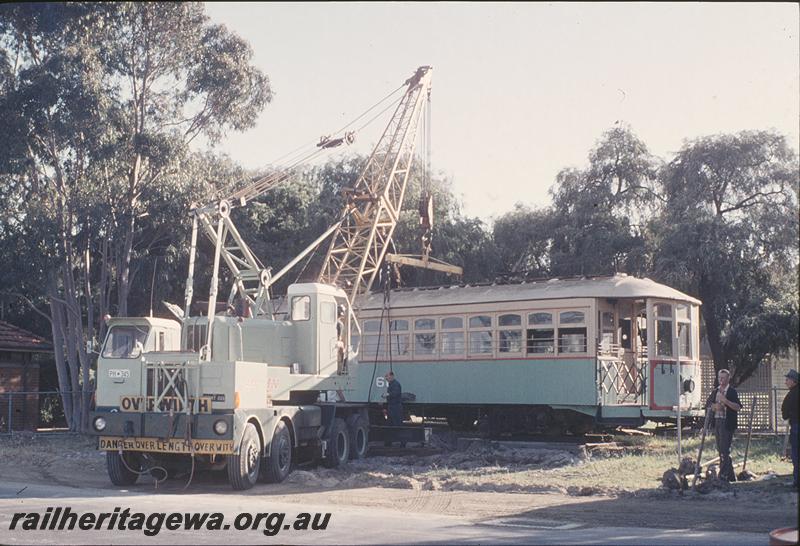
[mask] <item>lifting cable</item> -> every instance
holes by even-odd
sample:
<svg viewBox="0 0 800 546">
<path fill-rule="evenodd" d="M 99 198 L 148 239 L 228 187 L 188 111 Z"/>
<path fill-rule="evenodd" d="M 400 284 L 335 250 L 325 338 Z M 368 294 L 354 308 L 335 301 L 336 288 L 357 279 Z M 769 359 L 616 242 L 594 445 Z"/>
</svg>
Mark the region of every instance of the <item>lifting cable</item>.
<svg viewBox="0 0 800 546">
<path fill-rule="evenodd" d="M 405 84 L 392 91 L 345 126 L 330 134 L 340 134 L 381 104 L 387 100 L 401 89 L 405 88 Z M 282 161 L 308 147 L 315 146 L 317 141 L 310 141 L 281 156 L 273 161 L 273 164 Z"/>
<path fill-rule="evenodd" d="M 389 320 L 390 295 L 391 285 L 390 264 L 386 263 L 383 281 L 383 303 L 379 326 L 375 355 L 371 380 L 369 385 L 367 402 L 371 403 L 371 392 L 375 378 L 378 358 L 381 346 L 383 325 L 384 321 L 384 315 Z M 390 371 L 393 372 L 393 368 L 391 346 L 391 330 L 390 328 L 389 341 L 389 361 Z"/>
<path fill-rule="evenodd" d="M 331 148 L 320 147 L 313 143 L 311 144 L 315 147 L 302 155 L 293 157 L 288 165 L 282 166 L 278 168 L 276 173 L 270 178 L 269 174 L 264 182 L 269 185 L 280 181 L 281 177 L 285 177 L 286 173 L 300 165 L 308 162 L 312 159 Z M 401 96 L 387 105 L 380 111 L 362 125 L 357 128 L 354 132 L 359 133 L 399 103 L 403 97 Z M 385 99 L 376 104 L 338 131 L 331 134 L 341 134 L 342 131 L 348 128 L 385 100 Z M 298 151 L 309 146 L 305 143 Z"/>
<path fill-rule="evenodd" d="M 287 172 L 301 164 L 309 161 L 329 148 L 319 147 L 317 141 L 309 141 L 269 163 L 271 165 L 278 164 L 282 161 L 287 161 L 287 165 L 277 166 L 275 174 L 264 176 L 262 185 L 268 186 L 280 182 Z M 342 133 L 405 87 L 405 83 L 391 92 L 340 129 L 330 134 L 336 135 Z M 357 133 L 361 131 L 382 115 L 390 108 L 402 100 L 403 96 L 400 96 L 355 131 Z M 243 192 L 253 185 L 251 184 L 235 192 L 234 197 Z"/>
<path fill-rule="evenodd" d="M 389 369 L 392 374 L 393 372 L 392 345 L 392 325 L 390 315 L 390 304 L 391 282 L 391 265 L 389 262 L 385 262 L 384 267 L 384 274 L 385 278 L 384 285 L 384 301 L 383 303 L 386 314 L 388 330 L 388 341 L 387 345 L 388 347 Z"/>
</svg>

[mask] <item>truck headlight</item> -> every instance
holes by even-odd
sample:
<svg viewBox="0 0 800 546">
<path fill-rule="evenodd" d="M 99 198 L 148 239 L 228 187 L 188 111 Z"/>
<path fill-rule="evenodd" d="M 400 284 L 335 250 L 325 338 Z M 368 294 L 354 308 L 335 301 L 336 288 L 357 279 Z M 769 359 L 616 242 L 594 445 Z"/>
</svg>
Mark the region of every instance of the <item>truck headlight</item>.
<svg viewBox="0 0 800 546">
<path fill-rule="evenodd" d="M 227 422 L 224 420 L 217 420 L 214 424 L 214 431 L 219 435 L 223 435 L 227 432 L 228 428 Z"/>
<path fill-rule="evenodd" d="M 102 417 L 96 417 L 94 421 L 94 426 L 95 430 L 99 431 L 103 431 L 106 427 L 107 423 L 105 419 Z"/>
</svg>

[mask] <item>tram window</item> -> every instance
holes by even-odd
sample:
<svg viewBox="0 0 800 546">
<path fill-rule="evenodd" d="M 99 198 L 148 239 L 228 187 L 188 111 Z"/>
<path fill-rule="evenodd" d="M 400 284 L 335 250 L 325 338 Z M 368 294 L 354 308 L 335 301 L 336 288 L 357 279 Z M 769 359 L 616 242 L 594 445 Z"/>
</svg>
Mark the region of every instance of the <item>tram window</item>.
<svg viewBox="0 0 800 546">
<path fill-rule="evenodd" d="M 600 335 L 600 347 L 602 351 L 609 352 L 614 349 L 615 337 L 616 327 L 615 329 L 614 313 L 609 311 L 603 311 L 600 315 L 601 330 Z"/>
<path fill-rule="evenodd" d="M 530 354 L 552 354 L 555 352 L 554 339 L 554 329 L 529 329 L 527 332 L 527 352 Z"/>
<path fill-rule="evenodd" d="M 367 320 L 369 321 L 364 321 L 363 326 L 363 332 L 380 332 L 380 327 L 381 321 L 377 320 Z"/>
<path fill-rule="evenodd" d="M 691 329 L 690 307 L 686 304 L 677 304 L 676 309 L 676 313 L 678 321 L 678 336 L 680 356 L 685 357 L 692 358 Z"/>
<path fill-rule="evenodd" d="M 310 296 L 296 296 L 292 298 L 292 303 L 291 307 L 292 311 L 291 316 L 293 321 L 302 321 L 310 319 Z"/>
<path fill-rule="evenodd" d="M 392 320 L 390 323 L 390 329 L 391 333 L 390 338 L 390 354 L 397 356 L 408 356 L 410 347 L 409 320 Z M 394 333 L 396 332 L 404 332 L 402 333 Z"/>
<path fill-rule="evenodd" d="M 518 353 L 522 351 L 522 330 L 514 327 L 520 327 L 522 323 L 522 317 L 517 314 L 505 314 L 498 317 L 498 324 L 499 328 L 498 335 L 499 341 L 498 350 L 502 353 Z"/>
<path fill-rule="evenodd" d="M 656 351 L 658 356 L 673 356 L 672 337 L 672 321 L 668 319 L 659 318 L 656 322 Z"/>
<path fill-rule="evenodd" d="M 392 320 L 390 323 L 390 330 L 395 331 L 409 331 L 409 320 Z"/>
<path fill-rule="evenodd" d="M 521 316 L 516 314 L 506 314 L 504 315 L 500 315 L 498 319 L 498 324 L 500 327 L 507 326 L 521 326 Z"/>
<path fill-rule="evenodd" d="M 463 317 L 447 317 L 442 319 L 441 320 L 441 329 L 463 329 Z"/>
<path fill-rule="evenodd" d="M 647 326 L 646 311 L 642 310 L 635 318 L 636 322 L 636 329 L 639 334 L 640 340 L 643 347 L 646 347 L 647 343 Z"/>
<path fill-rule="evenodd" d="M 499 336 L 499 352 L 504 353 L 519 353 L 522 349 L 522 332 L 519 330 L 501 330 L 498 332 Z"/>
<path fill-rule="evenodd" d="M 363 335 L 363 352 L 365 360 L 370 360 L 381 357 L 385 354 L 386 336 L 370 335 Z"/>
<path fill-rule="evenodd" d="M 363 330 L 362 349 L 362 353 L 365 359 L 372 359 L 383 356 L 385 349 L 385 334 L 377 335 L 381 330 L 381 320 L 368 320 L 363 323 L 362 332 Z M 379 346 L 380 339 L 380 348 Z"/>
<path fill-rule="evenodd" d="M 394 334 L 391 336 L 391 340 L 390 353 L 394 356 L 409 356 L 409 351 L 410 341 L 408 335 L 400 335 Z"/>
<path fill-rule="evenodd" d="M 558 332 L 559 338 L 559 353 L 582 353 L 586 352 L 586 327 L 581 328 L 559 328 Z"/>
<path fill-rule="evenodd" d="M 441 350 L 442 355 L 464 355 L 464 332 L 441 332 L 442 342 Z"/>
<path fill-rule="evenodd" d="M 490 328 L 492 325 L 492 317 L 487 315 L 482 315 L 480 316 L 474 316 L 469 318 L 469 328 Z"/>
<path fill-rule="evenodd" d="M 431 355 L 435 354 L 436 344 L 436 333 L 416 333 L 414 337 L 414 356 L 425 355 Z"/>
<path fill-rule="evenodd" d="M 680 352 L 680 356 L 683 358 L 692 358 L 690 338 L 690 323 L 679 322 L 678 327 L 678 333 Z"/>
<path fill-rule="evenodd" d="M 552 313 L 539 312 L 541 313 L 532 313 L 528 315 L 528 321 L 529 325 L 548 325 L 553 323 Z"/>
<path fill-rule="evenodd" d="M 464 327 L 464 318 L 460 317 L 448 317 L 442 318 L 440 322 L 441 328 L 441 352 L 442 356 L 455 355 L 463 355 L 465 350 L 464 335 L 463 329 Z"/>
<path fill-rule="evenodd" d="M 672 306 L 669 304 L 656 304 L 655 306 L 656 316 L 660 317 L 671 318 L 672 314 Z"/>
<path fill-rule="evenodd" d="M 492 331 L 471 331 L 469 336 L 470 344 L 470 354 L 492 354 Z"/>
<path fill-rule="evenodd" d="M 436 321 L 434 319 L 426 318 L 416 319 L 414 325 L 415 330 L 434 330 L 436 325 Z"/>
<path fill-rule="evenodd" d="M 584 323 L 584 313 L 580 311 L 566 311 L 560 313 L 560 319 L 559 317 L 560 324 L 580 324 Z"/>
</svg>

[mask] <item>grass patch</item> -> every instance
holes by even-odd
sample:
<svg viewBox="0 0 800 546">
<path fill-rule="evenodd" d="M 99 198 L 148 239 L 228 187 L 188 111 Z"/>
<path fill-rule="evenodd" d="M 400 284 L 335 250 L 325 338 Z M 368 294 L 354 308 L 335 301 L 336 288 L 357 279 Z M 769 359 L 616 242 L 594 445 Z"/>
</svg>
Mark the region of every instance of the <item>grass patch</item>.
<svg viewBox="0 0 800 546">
<path fill-rule="evenodd" d="M 536 476 L 540 483 L 567 487 L 595 487 L 601 489 L 614 489 L 633 491 L 660 487 L 663 471 L 678 467 L 677 440 L 660 437 L 634 437 L 615 437 L 617 444 L 627 448 L 623 454 L 610 456 L 596 455 L 580 465 L 537 471 Z M 760 477 L 772 472 L 782 477 L 780 482 L 790 478 L 792 467 L 790 460 L 780 460 L 784 439 L 771 436 L 752 437 L 746 468 Z M 691 437 L 682 439 L 682 455 L 696 460 L 700 445 L 700 437 Z M 734 464 L 743 461 L 746 444 L 746 435 L 739 435 L 733 439 L 732 457 Z M 702 461 L 707 461 L 717 456 L 713 435 L 706 438 Z M 736 473 L 740 471 L 742 467 L 736 467 Z"/>
<path fill-rule="evenodd" d="M 619 436 L 613 440 L 625 450 L 620 452 L 595 453 L 587 459 L 570 464 L 547 467 L 515 463 L 487 456 L 471 465 L 427 467 L 417 466 L 411 476 L 422 483 L 435 483 L 434 489 L 519 492 L 553 491 L 574 494 L 661 493 L 661 479 L 664 471 L 678 466 L 677 441 L 663 437 Z M 759 490 L 772 492 L 790 478 L 791 462 L 779 459 L 783 439 L 770 436 L 759 436 L 752 439 L 746 468 L 760 477 L 775 473 L 779 478 L 750 482 L 744 490 L 751 491 Z M 689 437 L 682 441 L 682 456 L 696 459 L 700 441 L 699 437 Z M 735 437 L 732 453 L 734 463 L 743 461 L 747 435 Z M 713 435 L 706 438 L 703 458 L 704 462 L 717 456 Z M 405 475 L 408 470 L 395 467 L 394 472 Z M 742 467 L 736 467 L 737 474 Z"/>
</svg>

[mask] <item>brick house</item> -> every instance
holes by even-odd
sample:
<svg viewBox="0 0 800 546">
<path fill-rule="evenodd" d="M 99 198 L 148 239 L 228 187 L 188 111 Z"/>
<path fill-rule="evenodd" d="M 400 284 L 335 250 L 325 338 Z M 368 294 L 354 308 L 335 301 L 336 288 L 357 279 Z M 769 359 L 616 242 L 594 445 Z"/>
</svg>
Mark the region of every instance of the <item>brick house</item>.
<svg viewBox="0 0 800 546">
<path fill-rule="evenodd" d="M 52 351 L 52 345 L 44 339 L 30 332 L 4 321 L 0 321 L 0 434 L 15 430 L 36 430 L 39 420 L 39 394 L 11 395 L 15 392 L 38 393 L 39 389 L 40 362 L 47 359 Z"/>
</svg>

